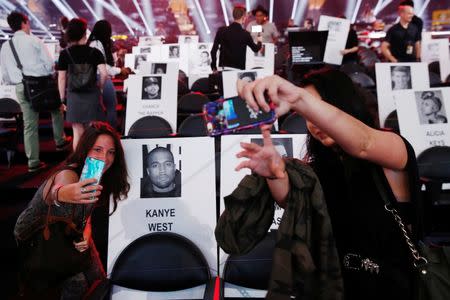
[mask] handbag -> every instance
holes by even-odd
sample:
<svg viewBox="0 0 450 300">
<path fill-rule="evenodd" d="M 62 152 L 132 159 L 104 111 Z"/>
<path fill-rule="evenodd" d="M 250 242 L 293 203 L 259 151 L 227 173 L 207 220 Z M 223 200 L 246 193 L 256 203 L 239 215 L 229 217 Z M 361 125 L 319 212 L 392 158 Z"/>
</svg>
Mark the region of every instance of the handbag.
<svg viewBox="0 0 450 300">
<path fill-rule="evenodd" d="M 379 192 L 385 203 L 385 210 L 391 213 L 399 227 L 407 244 L 414 262 L 413 262 L 416 272 L 416 289 L 415 300 L 446 300 L 450 299 L 450 247 L 446 246 L 442 246 L 428 245 L 419 240 L 417 247 L 410 237 L 408 229 L 404 224 L 400 215 L 395 208 L 395 203 L 392 203 L 386 192 L 382 184 L 380 176 L 376 169 L 372 167 L 372 176 Z"/>
<path fill-rule="evenodd" d="M 86 270 L 92 262 L 91 260 L 90 251 L 79 252 L 74 245 L 74 241 L 80 240 L 82 237 L 83 230 L 78 230 L 76 224 L 73 222 L 74 210 L 73 208 L 71 218 L 51 216 L 51 205 L 49 205 L 44 228 L 39 230 L 29 239 L 19 243 L 19 248 L 21 259 L 20 275 L 21 281 L 33 291 L 40 292 L 57 285 L 66 279 L 70 277 Z M 82 222 L 84 227 L 85 221 Z"/>
<path fill-rule="evenodd" d="M 23 67 L 18 56 L 18 55 L 11 38 L 9 42 L 10 46 L 18 67 L 21 70 L 23 78 L 22 81 L 24 88 L 25 99 L 30 103 L 33 110 L 37 112 L 52 111 L 57 109 L 61 106 L 61 102 L 57 83 L 52 75 L 40 76 L 28 76 L 23 73 Z"/>
<path fill-rule="evenodd" d="M 67 49 L 67 53 L 70 60 L 71 60 L 71 64 L 68 65 L 68 90 L 72 92 L 89 92 L 96 88 L 97 79 L 96 70 L 92 64 L 87 63 L 75 63 L 70 53 L 69 49 Z M 91 56 L 93 49 L 89 54 L 87 60 Z"/>
</svg>

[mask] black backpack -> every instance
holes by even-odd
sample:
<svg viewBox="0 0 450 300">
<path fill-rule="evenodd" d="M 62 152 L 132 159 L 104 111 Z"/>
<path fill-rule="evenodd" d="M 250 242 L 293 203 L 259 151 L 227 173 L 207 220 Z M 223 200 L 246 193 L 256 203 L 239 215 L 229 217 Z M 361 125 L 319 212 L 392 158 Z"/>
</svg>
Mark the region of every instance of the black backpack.
<svg viewBox="0 0 450 300">
<path fill-rule="evenodd" d="M 88 92 L 93 90 L 96 86 L 97 81 L 96 70 L 95 66 L 87 62 L 92 53 L 94 49 L 92 49 L 86 59 L 86 63 L 75 63 L 70 53 L 69 49 L 67 49 L 68 55 L 72 63 L 68 65 L 68 76 L 67 74 L 68 82 L 68 90 L 72 92 Z"/>
</svg>

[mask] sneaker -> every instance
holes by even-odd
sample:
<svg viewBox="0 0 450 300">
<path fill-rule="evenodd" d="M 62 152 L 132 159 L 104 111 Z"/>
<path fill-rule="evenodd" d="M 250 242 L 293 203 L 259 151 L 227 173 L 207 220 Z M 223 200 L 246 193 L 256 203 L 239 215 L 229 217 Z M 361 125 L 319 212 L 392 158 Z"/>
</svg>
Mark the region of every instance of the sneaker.
<svg viewBox="0 0 450 300">
<path fill-rule="evenodd" d="M 46 168 L 47 168 L 47 164 L 43 162 L 40 162 L 37 166 L 31 167 L 28 168 L 28 172 L 30 173 L 34 173 L 42 170 Z"/>
<path fill-rule="evenodd" d="M 68 138 L 70 137 L 66 138 L 64 142 L 60 145 L 56 145 L 56 151 L 64 151 L 68 149 L 68 145 L 69 147 L 72 143 L 72 138 Z"/>
</svg>

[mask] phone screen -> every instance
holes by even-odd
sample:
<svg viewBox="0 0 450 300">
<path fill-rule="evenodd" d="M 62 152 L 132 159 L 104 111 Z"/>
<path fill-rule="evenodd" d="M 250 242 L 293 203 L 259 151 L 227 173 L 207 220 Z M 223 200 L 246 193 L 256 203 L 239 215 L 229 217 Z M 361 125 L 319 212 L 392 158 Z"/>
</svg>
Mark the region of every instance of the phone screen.
<svg viewBox="0 0 450 300">
<path fill-rule="evenodd" d="M 257 127 L 262 124 L 273 123 L 275 120 L 275 112 L 272 110 L 268 112 L 265 112 L 261 110 L 257 112 L 251 109 L 244 100 L 239 97 L 234 97 L 225 100 L 221 99 L 217 101 L 207 103 L 204 107 L 204 114 L 206 121 L 207 132 L 211 136 L 213 136 L 235 132 L 239 130 Z"/>
<path fill-rule="evenodd" d="M 261 33 L 262 31 L 262 25 L 254 25 L 251 27 L 251 31 L 254 33 Z"/>
<path fill-rule="evenodd" d="M 98 184 L 100 181 L 103 171 L 105 164 L 106 163 L 102 160 L 91 157 L 87 157 L 84 164 L 80 178 L 80 181 L 87 179 L 94 178 L 98 181 L 92 184 Z"/>
</svg>

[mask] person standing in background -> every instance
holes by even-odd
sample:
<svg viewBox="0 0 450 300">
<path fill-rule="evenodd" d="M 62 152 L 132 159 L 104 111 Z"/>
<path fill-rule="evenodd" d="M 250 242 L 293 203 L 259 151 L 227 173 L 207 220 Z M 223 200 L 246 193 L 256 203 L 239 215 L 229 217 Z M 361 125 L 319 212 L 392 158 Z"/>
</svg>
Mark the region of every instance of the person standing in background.
<svg viewBox="0 0 450 300">
<path fill-rule="evenodd" d="M 103 88 L 103 100 L 106 110 L 106 118 L 108 122 L 113 128 L 117 129 L 117 110 L 116 112 L 117 100 L 114 85 L 111 78 L 112 76 L 121 75 L 126 76 L 132 71 L 128 68 L 124 67 L 119 68 L 114 66 L 114 62 L 112 50 L 112 42 L 111 38 L 112 32 L 111 24 L 106 20 L 100 20 L 96 22 L 90 35 L 88 41 L 89 46 L 98 49 L 103 54 L 106 64 L 106 68 L 108 75 Z"/>
<path fill-rule="evenodd" d="M 390 28 L 387 32 L 385 39 L 381 45 L 381 52 L 388 62 L 411 62 L 420 61 L 421 49 L 421 33 L 416 25 L 412 23 L 412 21 L 414 14 L 413 8 L 410 3 L 406 3 L 402 2 L 398 7 L 398 13 L 400 18 L 399 22 Z"/>
<path fill-rule="evenodd" d="M 252 39 L 253 37 L 254 42 L 257 42 L 257 37 L 260 36 L 262 37 L 262 43 L 272 43 L 276 44 L 280 35 L 274 23 L 268 21 L 268 12 L 263 6 L 259 5 L 252 11 L 252 15 L 256 18 L 247 25 L 246 30 L 251 33 Z M 262 32 L 254 32 L 251 28 L 256 25 L 262 26 Z"/>
<path fill-rule="evenodd" d="M 25 153 L 28 159 L 28 172 L 35 172 L 46 167 L 46 164 L 40 161 L 39 154 L 39 113 L 33 110 L 30 103 L 25 97 L 24 86 L 22 82 L 22 73 L 29 76 L 43 76 L 53 74 L 53 61 L 44 43 L 36 37 L 31 34 L 30 22 L 27 16 L 18 12 L 12 12 L 7 16 L 7 21 L 14 34 L 11 40 L 17 52 L 18 57 L 23 67 L 22 72 L 18 67 L 11 48 L 9 42 L 5 42 L 2 46 L 0 54 L 1 72 L 5 83 L 15 85 L 17 98 L 23 114 L 24 132 L 24 141 Z M 64 132 L 64 120 L 62 108 L 51 111 L 53 133 L 57 151 L 65 150 L 67 145 L 70 144 L 70 140 L 66 139 Z"/>
<path fill-rule="evenodd" d="M 252 39 L 251 34 L 242 28 L 242 27 L 246 20 L 246 10 L 244 6 L 236 5 L 233 10 L 233 14 L 234 22 L 227 27 L 223 27 L 219 28 L 216 34 L 211 52 L 211 68 L 214 72 L 217 71 L 217 52 L 220 47 L 220 53 L 219 66 L 224 67 L 228 67 L 240 69 L 245 69 L 246 57 L 246 47 L 248 46 L 255 52 L 259 51 L 262 46 L 262 37 L 257 38 L 258 42 L 255 44 Z"/>
</svg>

